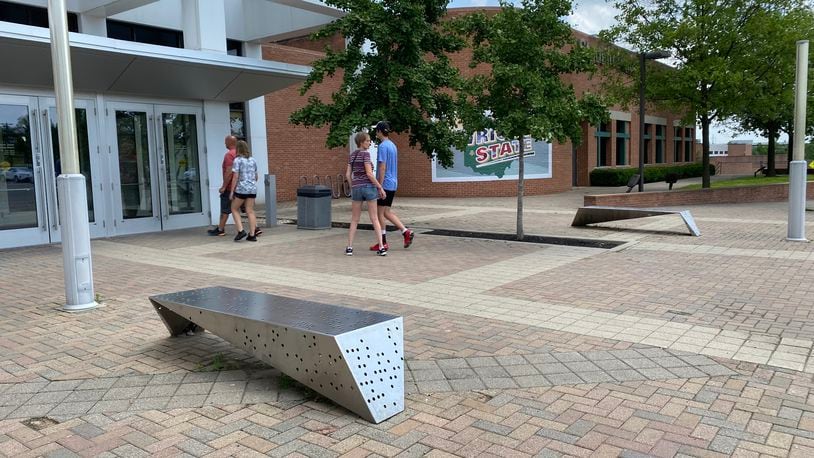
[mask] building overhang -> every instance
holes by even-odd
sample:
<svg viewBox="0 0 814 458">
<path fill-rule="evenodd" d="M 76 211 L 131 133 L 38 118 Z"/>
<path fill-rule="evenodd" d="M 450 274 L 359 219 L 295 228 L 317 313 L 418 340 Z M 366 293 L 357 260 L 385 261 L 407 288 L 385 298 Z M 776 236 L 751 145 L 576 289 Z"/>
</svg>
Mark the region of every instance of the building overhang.
<svg viewBox="0 0 814 458">
<path fill-rule="evenodd" d="M 105 93 L 144 97 L 205 100 L 232 102 L 249 100 L 303 81 L 310 71 L 310 67 L 195 50 L 181 49 L 124 41 L 84 34 L 70 33 L 71 55 L 74 90 L 78 92 Z M 44 88 L 53 88 L 53 77 L 49 29 L 4 22 L 0 22 L 0 61 L 5 63 L 0 69 L 0 84 Z"/>
</svg>

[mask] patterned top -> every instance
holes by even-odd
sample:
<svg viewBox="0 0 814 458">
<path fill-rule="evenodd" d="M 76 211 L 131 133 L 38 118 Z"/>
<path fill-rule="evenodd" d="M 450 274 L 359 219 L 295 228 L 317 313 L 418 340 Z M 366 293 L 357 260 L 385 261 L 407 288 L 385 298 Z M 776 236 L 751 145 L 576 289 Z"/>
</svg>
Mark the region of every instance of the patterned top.
<svg viewBox="0 0 814 458">
<path fill-rule="evenodd" d="M 257 187 L 256 183 L 257 175 L 257 165 L 255 161 L 252 157 L 246 158 L 238 156 L 235 160 L 233 166 L 233 172 L 238 172 L 238 181 L 235 192 L 241 194 L 257 194 Z"/>
<path fill-rule="evenodd" d="M 359 149 L 350 154 L 348 164 L 351 165 L 351 169 L 352 187 L 355 188 L 363 186 L 372 186 L 373 184 L 367 175 L 365 169 L 365 164 L 370 164 L 372 165 L 370 155 L 368 151 Z"/>
</svg>

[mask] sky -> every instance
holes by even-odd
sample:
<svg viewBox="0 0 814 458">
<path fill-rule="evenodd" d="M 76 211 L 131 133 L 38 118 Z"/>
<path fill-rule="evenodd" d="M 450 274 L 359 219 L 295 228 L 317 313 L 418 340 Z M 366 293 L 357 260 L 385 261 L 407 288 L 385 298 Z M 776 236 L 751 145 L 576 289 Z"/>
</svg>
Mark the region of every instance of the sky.
<svg viewBox="0 0 814 458">
<path fill-rule="evenodd" d="M 604 29 L 609 27 L 615 22 L 616 10 L 611 3 L 604 0 L 574 0 L 573 7 L 573 14 L 566 18 L 567 22 L 575 29 L 590 34 L 595 34 Z M 766 139 L 753 134 L 736 133 L 724 126 L 713 126 L 710 131 L 710 143 L 725 143 L 732 140 L 750 140 L 765 143 Z M 452 0 L 448 8 L 482 6 L 499 6 L 498 0 Z M 696 130 L 699 141 L 701 137 L 700 125 Z M 780 140 L 785 142 L 785 134 Z"/>
</svg>

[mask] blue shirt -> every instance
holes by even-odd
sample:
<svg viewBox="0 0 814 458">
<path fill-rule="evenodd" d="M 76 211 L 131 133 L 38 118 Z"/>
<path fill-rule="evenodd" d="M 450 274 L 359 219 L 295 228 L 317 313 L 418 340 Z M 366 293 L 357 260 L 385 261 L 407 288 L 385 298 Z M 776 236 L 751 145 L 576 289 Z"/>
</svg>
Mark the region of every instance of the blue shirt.
<svg viewBox="0 0 814 458">
<path fill-rule="evenodd" d="M 392 191 L 396 191 L 398 183 L 397 176 L 398 161 L 397 156 L 397 149 L 394 143 L 388 139 L 384 139 L 378 147 L 378 152 L 377 163 L 385 163 L 385 173 L 382 186 L 385 190 Z"/>
</svg>

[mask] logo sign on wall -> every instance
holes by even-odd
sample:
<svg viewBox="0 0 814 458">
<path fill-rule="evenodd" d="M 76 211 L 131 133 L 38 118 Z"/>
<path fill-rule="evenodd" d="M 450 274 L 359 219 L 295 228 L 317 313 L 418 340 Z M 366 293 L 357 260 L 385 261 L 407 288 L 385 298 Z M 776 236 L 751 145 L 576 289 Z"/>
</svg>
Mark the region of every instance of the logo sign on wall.
<svg viewBox="0 0 814 458">
<path fill-rule="evenodd" d="M 458 182 L 514 180 L 518 179 L 518 161 L 520 146 L 519 140 L 506 138 L 497 134 L 492 130 L 474 133 L 470 138 L 469 143 L 464 151 L 453 149 L 453 166 L 449 168 L 443 168 L 433 157 L 432 166 L 432 182 Z M 552 178 L 551 161 L 551 144 L 544 142 L 534 142 L 530 136 L 525 136 L 523 140 L 524 144 L 524 177 L 528 179 L 545 178 Z"/>
</svg>

